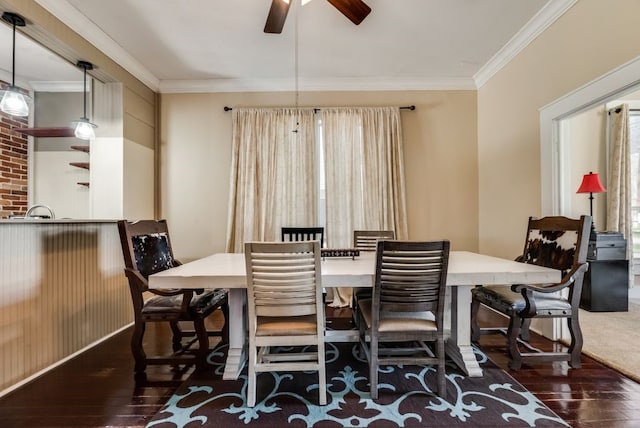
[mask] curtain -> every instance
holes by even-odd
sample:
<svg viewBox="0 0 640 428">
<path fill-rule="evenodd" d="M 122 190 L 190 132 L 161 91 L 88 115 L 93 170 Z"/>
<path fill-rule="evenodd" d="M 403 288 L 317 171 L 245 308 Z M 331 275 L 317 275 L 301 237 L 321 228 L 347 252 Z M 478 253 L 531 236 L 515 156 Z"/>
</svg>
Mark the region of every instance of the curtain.
<svg viewBox="0 0 640 428">
<path fill-rule="evenodd" d="M 609 111 L 610 117 L 610 129 L 609 168 L 607 184 L 607 231 L 620 232 L 627 240 L 627 256 L 630 263 L 629 272 L 631 278 L 633 278 L 633 255 L 631 203 L 631 157 L 629 121 L 629 108 L 628 104 L 623 104 Z M 629 280 L 629 286 L 633 286 L 633 281 Z"/>
<path fill-rule="evenodd" d="M 351 247 L 353 230 L 360 229 L 385 230 L 395 230 L 397 239 L 407 239 L 407 229 L 404 172 L 400 111 L 398 107 L 377 107 L 373 108 L 323 108 L 321 113 L 325 163 L 326 201 L 326 235 L 328 247 L 338 248 Z M 332 306 L 347 306 L 351 301 L 351 289 L 336 289 Z"/>
<path fill-rule="evenodd" d="M 228 252 L 243 252 L 244 241 L 279 241 L 281 226 L 302 226 L 315 225 L 317 221 L 318 175 L 313 109 L 283 108 L 234 108 L 232 114 L 232 138 L 233 144 L 226 248 Z"/>
</svg>

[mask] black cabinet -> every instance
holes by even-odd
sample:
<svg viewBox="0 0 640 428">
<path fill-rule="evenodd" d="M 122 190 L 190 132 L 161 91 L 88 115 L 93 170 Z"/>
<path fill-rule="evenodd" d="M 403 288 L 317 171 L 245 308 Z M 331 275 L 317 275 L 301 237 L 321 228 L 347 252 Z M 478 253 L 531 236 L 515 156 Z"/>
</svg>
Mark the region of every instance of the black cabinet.
<svg viewBox="0 0 640 428">
<path fill-rule="evenodd" d="M 580 307 L 589 311 L 600 312 L 616 312 L 628 310 L 628 262 L 626 258 L 626 241 L 620 233 L 596 233 L 591 236 L 587 260 L 589 264 L 589 269 L 585 275 L 581 299 Z"/>
</svg>

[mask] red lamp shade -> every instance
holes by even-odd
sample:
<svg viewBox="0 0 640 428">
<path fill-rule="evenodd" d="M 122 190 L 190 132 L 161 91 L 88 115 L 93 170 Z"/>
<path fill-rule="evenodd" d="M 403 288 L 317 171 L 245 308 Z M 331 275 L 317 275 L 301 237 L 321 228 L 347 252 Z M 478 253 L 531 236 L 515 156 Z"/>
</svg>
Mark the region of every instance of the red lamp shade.
<svg viewBox="0 0 640 428">
<path fill-rule="evenodd" d="M 589 174 L 584 174 L 582 182 L 576 193 L 595 193 L 606 192 L 606 190 L 603 186 L 600 180 L 598 173 L 594 173 L 590 172 Z"/>
</svg>

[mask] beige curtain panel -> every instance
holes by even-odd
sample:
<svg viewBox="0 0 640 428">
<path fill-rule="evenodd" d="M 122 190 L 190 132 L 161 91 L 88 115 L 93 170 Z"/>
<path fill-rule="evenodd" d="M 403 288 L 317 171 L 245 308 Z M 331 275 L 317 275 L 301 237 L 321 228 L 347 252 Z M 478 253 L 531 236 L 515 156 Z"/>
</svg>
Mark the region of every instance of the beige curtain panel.
<svg viewBox="0 0 640 428">
<path fill-rule="evenodd" d="M 627 257 L 630 262 L 629 275 L 629 287 L 633 286 L 633 236 L 632 232 L 631 197 L 631 147 L 629 123 L 629 108 L 628 104 L 623 104 L 609 111 L 610 122 L 609 155 L 609 164 L 607 186 L 607 214 L 606 231 L 621 232 L 627 240 Z"/>
<path fill-rule="evenodd" d="M 230 252 L 242 252 L 245 241 L 279 241 L 281 226 L 316 225 L 317 218 L 318 165 L 316 161 L 314 109 L 278 108 L 234 108 L 232 114 L 232 134 L 233 146 L 226 250 Z"/>
</svg>

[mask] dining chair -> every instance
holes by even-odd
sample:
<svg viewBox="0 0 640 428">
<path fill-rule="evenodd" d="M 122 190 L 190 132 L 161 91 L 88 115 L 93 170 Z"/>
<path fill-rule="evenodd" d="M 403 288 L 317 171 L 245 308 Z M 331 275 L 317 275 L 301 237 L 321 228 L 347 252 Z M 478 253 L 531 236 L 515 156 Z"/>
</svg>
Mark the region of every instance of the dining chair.
<svg viewBox="0 0 640 428">
<path fill-rule="evenodd" d="M 281 227 L 281 242 L 287 242 L 310 241 L 316 240 L 320 241 L 321 248 L 324 247 L 324 227 Z"/>
<path fill-rule="evenodd" d="M 249 242 L 245 243 L 249 337 L 247 406 L 255 407 L 257 374 L 264 372 L 317 371 L 319 378 L 319 405 L 327 405 L 324 337 L 325 317 L 322 299 L 320 241 L 307 241 L 303 242 L 281 243 Z"/>
<path fill-rule="evenodd" d="M 370 391 L 372 399 L 378 399 L 378 374 L 380 367 L 390 365 L 437 365 L 437 394 L 446 400 L 445 356 L 444 329 L 445 294 L 450 244 L 448 240 L 427 242 L 383 240 L 377 242 L 376 265 L 375 280 L 371 299 L 362 299 L 358 301 L 359 331 L 359 342 L 370 366 Z"/>
<path fill-rule="evenodd" d="M 377 248 L 377 241 L 384 239 L 395 240 L 395 231 L 391 230 L 353 230 L 353 247 L 363 252 L 375 252 Z M 357 328 L 358 323 L 357 308 L 358 308 L 357 301 L 361 298 L 371 298 L 371 288 L 354 288 L 352 295 L 352 318 Z"/>
<path fill-rule="evenodd" d="M 583 340 L 579 322 L 579 306 L 584 275 L 588 268 L 586 260 L 591 224 L 591 216 L 581 216 L 579 220 L 560 216 L 550 216 L 538 219 L 533 217 L 529 218 L 523 253 L 516 260 L 525 263 L 530 263 L 560 270 L 563 276 L 559 283 L 547 284 L 516 284 L 511 286 L 485 285 L 472 289 L 471 324 L 472 340 L 477 342 L 482 334 L 505 333 L 503 328 L 480 328 L 478 319 L 480 306 L 484 305 L 505 315 L 510 319 L 506 332 L 507 346 L 510 359 L 509 364 L 510 369 L 518 369 L 525 363 L 568 361 L 571 367 L 578 369 L 581 365 L 581 352 Z M 566 319 L 571 339 L 567 352 L 555 351 L 547 352 L 534 348 L 528 344 L 530 324 L 533 319 L 548 319 L 557 318 Z M 529 351 L 524 353 L 520 349 L 520 343 Z"/>
<path fill-rule="evenodd" d="M 209 352 L 209 336 L 220 336 L 224 342 L 228 342 L 228 329 L 227 325 L 228 311 L 227 291 L 223 289 L 201 290 L 163 290 L 149 289 L 148 282 L 149 275 L 180 265 L 179 261 L 174 258 L 166 220 L 142 220 L 134 222 L 119 219 L 118 226 L 125 266 L 124 272 L 128 279 L 134 314 L 134 328 L 131 340 L 131 348 L 135 363 L 134 370 L 136 374 L 144 374 L 147 365 L 164 365 L 195 364 L 198 369 L 206 367 L 206 358 Z M 173 354 L 147 356 L 143 346 L 143 340 L 146 324 L 152 322 L 163 322 L 169 324 L 172 332 Z M 221 310 L 224 316 L 224 326 L 219 331 L 208 331 L 205 327 L 205 319 L 217 310 Z M 182 329 L 180 325 L 183 321 L 193 324 L 193 329 Z M 197 340 L 199 348 L 191 349 Z"/>
</svg>

